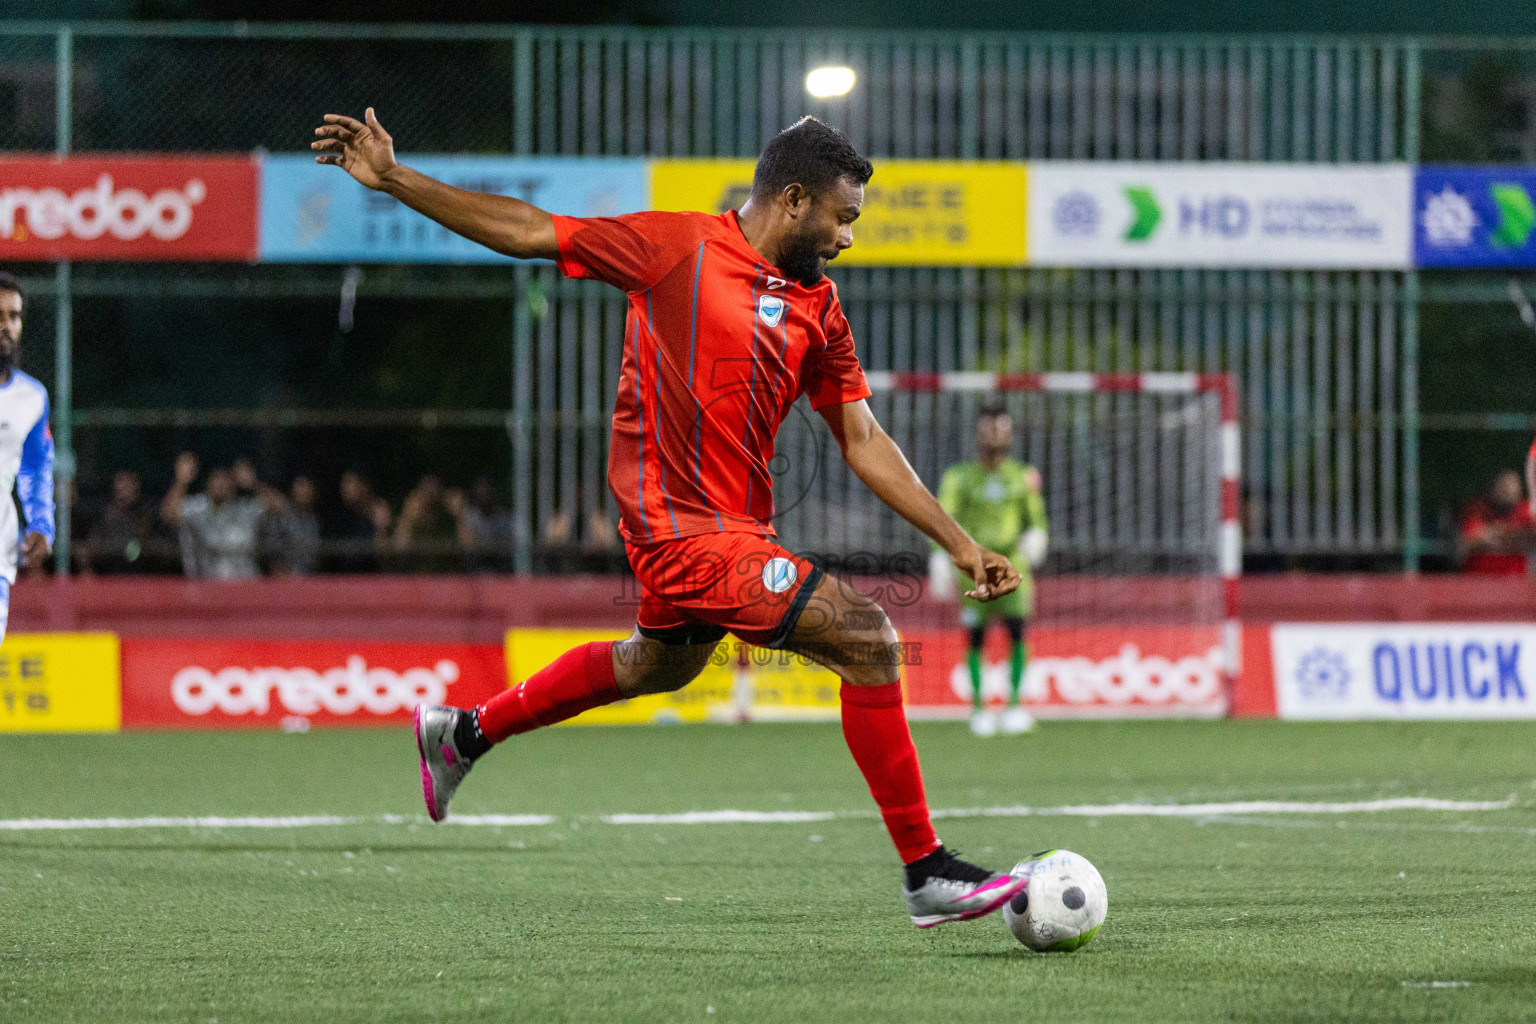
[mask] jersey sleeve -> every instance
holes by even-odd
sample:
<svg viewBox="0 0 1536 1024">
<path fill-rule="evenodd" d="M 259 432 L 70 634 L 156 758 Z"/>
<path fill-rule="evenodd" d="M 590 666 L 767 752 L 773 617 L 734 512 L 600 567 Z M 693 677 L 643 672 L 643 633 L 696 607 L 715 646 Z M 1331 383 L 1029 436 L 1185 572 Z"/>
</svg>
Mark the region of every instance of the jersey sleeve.
<svg viewBox="0 0 1536 1024">
<path fill-rule="evenodd" d="M 822 322 L 826 333 L 827 345 L 819 354 L 804 387 L 810 399 L 813 410 L 857 401 L 869 397 L 871 392 L 857 357 L 851 330 L 843 313 L 834 284 Z"/>
<path fill-rule="evenodd" d="M 1035 483 L 1038 478 L 1038 471 L 1031 467 L 1025 466 L 1025 485 L 1023 489 L 1021 522 L 1024 530 L 1033 529 L 1048 530 L 1048 524 L 1045 504 L 1042 491 Z"/>
<path fill-rule="evenodd" d="M 614 217 L 582 218 L 553 215 L 559 256 L 557 265 L 564 276 L 602 281 L 629 293 L 644 291 L 658 282 L 698 245 L 699 233 L 691 214 L 651 211 Z"/>
<path fill-rule="evenodd" d="M 55 535 L 54 479 L 53 474 L 54 446 L 48 423 L 50 412 L 48 400 L 45 395 L 42 413 L 23 442 L 17 481 L 17 490 L 26 520 L 26 532 L 42 534 L 52 545 Z"/>
</svg>

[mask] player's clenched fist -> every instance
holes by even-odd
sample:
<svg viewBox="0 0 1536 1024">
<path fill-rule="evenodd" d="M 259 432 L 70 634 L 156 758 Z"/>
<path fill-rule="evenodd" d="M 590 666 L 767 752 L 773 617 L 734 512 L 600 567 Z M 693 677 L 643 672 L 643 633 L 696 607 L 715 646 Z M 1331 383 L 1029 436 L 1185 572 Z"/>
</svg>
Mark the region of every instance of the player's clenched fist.
<svg viewBox="0 0 1536 1024">
<path fill-rule="evenodd" d="M 994 600 L 1016 590 L 1020 583 L 1020 574 L 1005 556 L 976 545 L 970 551 L 954 556 L 955 565 L 975 582 L 975 589 L 966 592 L 965 596 L 982 601 Z"/>
<path fill-rule="evenodd" d="M 392 139 L 376 118 L 373 107 L 368 107 L 363 123 L 345 115 L 325 114 L 325 124 L 315 129 L 315 134 L 321 138 L 311 143 L 311 148 L 321 154 L 316 159 L 317 163 L 338 165 L 360 183 L 371 189 L 382 189 L 385 176 L 397 166 Z"/>
</svg>

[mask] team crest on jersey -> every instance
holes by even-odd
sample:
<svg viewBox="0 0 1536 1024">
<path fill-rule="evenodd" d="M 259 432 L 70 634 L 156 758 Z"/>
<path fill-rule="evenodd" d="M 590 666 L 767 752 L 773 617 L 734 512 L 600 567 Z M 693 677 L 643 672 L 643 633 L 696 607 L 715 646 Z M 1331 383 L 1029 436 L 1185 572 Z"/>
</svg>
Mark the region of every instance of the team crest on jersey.
<svg viewBox="0 0 1536 1024">
<path fill-rule="evenodd" d="M 782 593 L 791 587 L 796 581 L 798 573 L 796 565 L 788 559 L 781 557 L 774 557 L 767 562 L 762 571 L 762 580 L 765 587 L 772 593 Z"/>
<path fill-rule="evenodd" d="M 786 307 L 786 302 L 781 296 L 773 295 L 764 295 L 759 297 L 757 305 L 757 315 L 759 320 L 768 327 L 773 328 L 778 327 L 783 317 Z"/>
</svg>

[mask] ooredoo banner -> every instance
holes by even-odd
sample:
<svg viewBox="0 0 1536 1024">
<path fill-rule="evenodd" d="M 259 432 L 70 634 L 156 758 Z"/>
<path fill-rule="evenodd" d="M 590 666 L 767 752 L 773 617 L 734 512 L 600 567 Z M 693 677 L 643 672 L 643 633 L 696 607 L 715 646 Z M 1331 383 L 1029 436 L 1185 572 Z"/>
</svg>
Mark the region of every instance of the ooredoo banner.
<svg viewBox="0 0 1536 1024">
<path fill-rule="evenodd" d="M 256 257 L 256 163 L 252 157 L 91 156 L 56 159 L 32 157 L 0 157 L 0 260 L 200 260 L 253 261 Z"/>
<path fill-rule="evenodd" d="M 1536 719 L 1536 624 L 1389 623 L 1335 624 L 1287 623 L 1272 627 L 1272 648 L 1278 713 L 1282 719 Z"/>
<path fill-rule="evenodd" d="M 1028 247 L 1030 264 L 1045 266 L 1117 266 L 1406 269 L 1411 266 L 1412 234 L 1409 226 L 1413 172 L 1407 164 L 1339 165 L 1042 161 L 1028 164 Z"/>
<path fill-rule="evenodd" d="M 1021 700 L 1033 713 L 1042 717 L 1219 717 L 1227 711 L 1220 632 L 1215 628 L 1177 627 L 1067 627 L 1033 627 L 1029 634 L 1031 656 L 1021 685 Z M 971 708 L 971 687 L 964 635 L 958 630 L 903 634 L 907 701 L 913 717 L 961 717 Z M 1008 653 L 1000 638 L 983 652 L 982 693 L 989 702 L 1001 702 L 1009 696 Z"/>
<path fill-rule="evenodd" d="M 316 726 L 362 726 L 406 722 L 419 703 L 473 705 L 506 688 L 503 648 L 489 644 L 212 641 L 125 638 L 122 642 L 122 719 L 124 728 L 281 728 L 300 731 Z"/>
</svg>

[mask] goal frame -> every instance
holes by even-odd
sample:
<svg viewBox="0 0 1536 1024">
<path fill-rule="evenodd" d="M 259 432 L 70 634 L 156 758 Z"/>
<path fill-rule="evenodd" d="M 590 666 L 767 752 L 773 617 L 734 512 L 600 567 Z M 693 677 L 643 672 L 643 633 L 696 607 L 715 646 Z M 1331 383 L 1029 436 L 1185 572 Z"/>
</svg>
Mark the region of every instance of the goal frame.
<svg viewBox="0 0 1536 1024">
<path fill-rule="evenodd" d="M 1236 378 L 1230 373 L 1156 372 L 1134 373 L 1052 372 L 1008 374 L 982 371 L 934 372 L 912 371 L 866 371 L 865 377 L 871 391 L 923 393 L 1007 393 L 1016 392 L 1077 395 L 1108 394 L 1144 394 L 1186 396 L 1216 395 L 1219 402 L 1220 515 L 1217 533 L 1217 565 L 1223 588 L 1223 617 L 1221 631 L 1227 715 L 1231 716 L 1235 691 L 1242 669 L 1240 593 L 1242 542 L 1240 518 L 1240 434 Z"/>
</svg>

